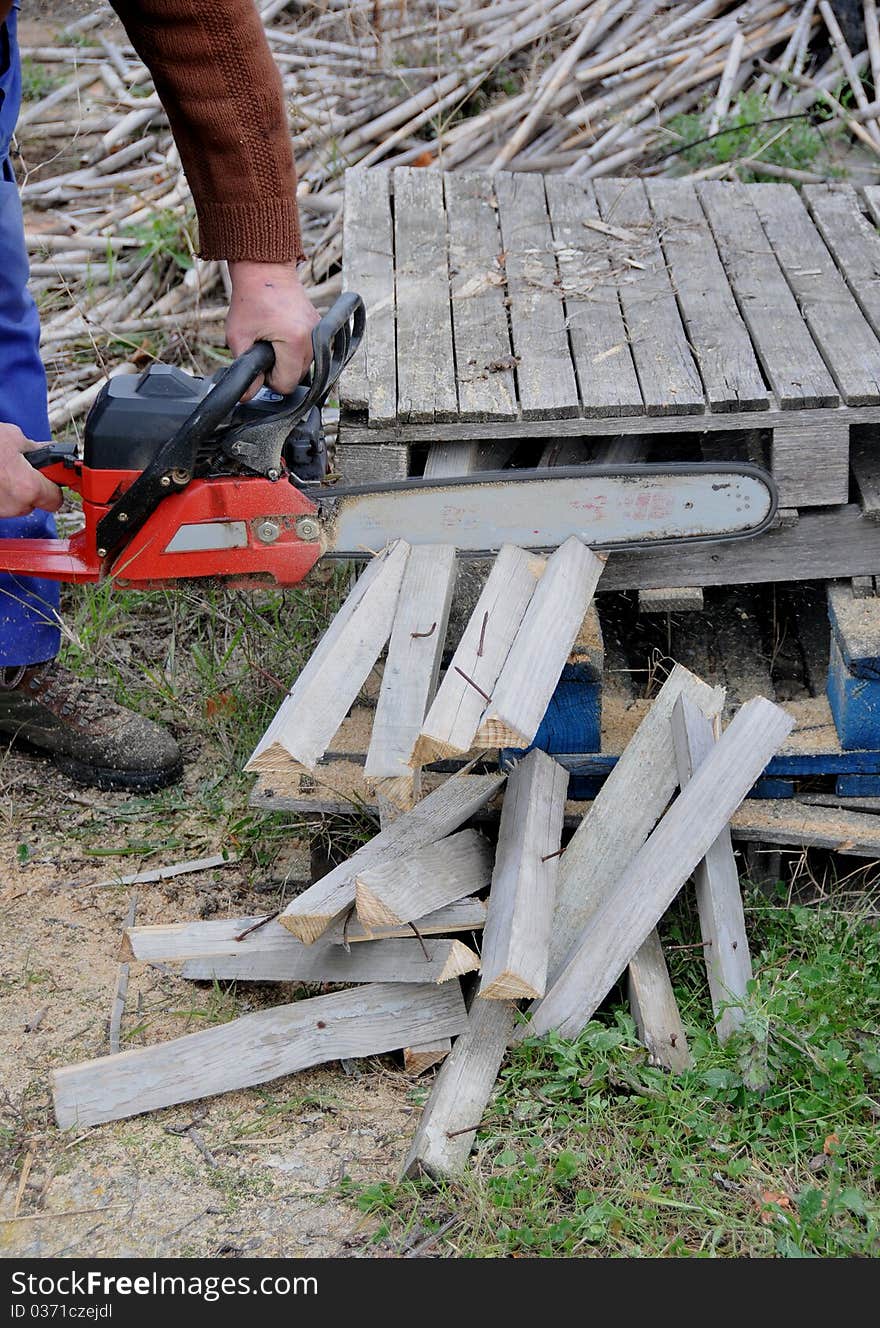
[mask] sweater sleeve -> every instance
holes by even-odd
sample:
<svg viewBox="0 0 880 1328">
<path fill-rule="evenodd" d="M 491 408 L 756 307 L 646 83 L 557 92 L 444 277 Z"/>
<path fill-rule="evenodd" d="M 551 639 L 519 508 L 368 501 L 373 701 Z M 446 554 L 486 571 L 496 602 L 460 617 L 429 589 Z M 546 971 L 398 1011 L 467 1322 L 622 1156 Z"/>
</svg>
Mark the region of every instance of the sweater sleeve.
<svg viewBox="0 0 880 1328">
<path fill-rule="evenodd" d="M 296 199 L 296 176 L 280 76 L 272 56 L 253 0 L 111 0 L 134 46 L 150 70 L 160 99 L 167 113 L 196 206 L 199 224 L 200 253 L 203 258 L 281 262 L 303 259 Z"/>
</svg>

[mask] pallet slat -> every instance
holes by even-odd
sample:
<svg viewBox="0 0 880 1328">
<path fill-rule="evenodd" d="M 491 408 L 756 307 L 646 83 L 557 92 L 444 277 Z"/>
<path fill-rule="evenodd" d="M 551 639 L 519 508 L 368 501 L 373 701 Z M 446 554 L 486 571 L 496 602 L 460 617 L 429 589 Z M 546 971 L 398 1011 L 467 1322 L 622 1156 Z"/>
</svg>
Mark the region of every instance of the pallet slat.
<svg viewBox="0 0 880 1328">
<path fill-rule="evenodd" d="M 345 179 L 343 238 L 343 271 L 345 288 L 363 296 L 367 314 L 367 328 L 364 341 L 347 368 L 339 385 L 343 406 L 367 409 L 370 421 L 377 424 L 394 422 L 397 417 L 397 374 L 396 363 L 394 250 L 390 198 L 390 172 L 384 169 L 348 170 Z"/>
</svg>

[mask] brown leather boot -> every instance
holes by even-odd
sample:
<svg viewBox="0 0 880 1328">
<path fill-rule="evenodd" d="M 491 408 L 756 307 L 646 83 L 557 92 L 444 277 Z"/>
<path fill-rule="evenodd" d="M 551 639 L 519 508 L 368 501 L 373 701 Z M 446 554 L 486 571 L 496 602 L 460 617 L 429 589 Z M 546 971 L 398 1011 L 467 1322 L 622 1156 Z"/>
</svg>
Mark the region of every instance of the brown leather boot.
<svg viewBox="0 0 880 1328">
<path fill-rule="evenodd" d="M 182 759 L 175 741 L 164 729 L 115 703 L 56 663 L 50 662 L 19 668 L 0 668 L 0 733 L 49 754 L 58 768 L 71 779 L 106 790 L 154 791 L 178 780 L 182 773 Z"/>
</svg>

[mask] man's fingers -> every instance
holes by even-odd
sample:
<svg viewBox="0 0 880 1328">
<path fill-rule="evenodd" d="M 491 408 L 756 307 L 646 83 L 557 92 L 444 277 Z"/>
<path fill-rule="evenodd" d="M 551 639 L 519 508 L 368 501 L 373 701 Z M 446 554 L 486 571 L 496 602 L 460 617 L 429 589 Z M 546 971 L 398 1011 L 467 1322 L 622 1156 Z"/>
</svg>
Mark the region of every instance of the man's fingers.
<svg viewBox="0 0 880 1328">
<path fill-rule="evenodd" d="M 272 390 L 286 395 L 292 392 L 304 378 L 312 359 L 311 336 L 305 334 L 296 340 L 274 343 L 275 363 L 267 379 L 267 384 Z"/>
</svg>

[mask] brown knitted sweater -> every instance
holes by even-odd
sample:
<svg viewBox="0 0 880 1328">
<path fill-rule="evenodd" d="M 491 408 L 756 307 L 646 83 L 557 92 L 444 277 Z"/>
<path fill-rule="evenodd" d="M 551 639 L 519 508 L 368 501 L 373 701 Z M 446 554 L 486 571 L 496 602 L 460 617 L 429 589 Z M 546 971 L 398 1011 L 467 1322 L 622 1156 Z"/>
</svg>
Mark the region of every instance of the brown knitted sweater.
<svg viewBox="0 0 880 1328">
<path fill-rule="evenodd" d="M 150 70 L 170 123 L 197 209 L 201 255 L 205 258 L 281 262 L 303 258 L 296 202 L 296 177 L 279 73 L 270 52 L 253 0 L 110 0 L 134 46 Z M 12 0 L 0 0 L 0 22 L 9 14 Z"/>
</svg>

